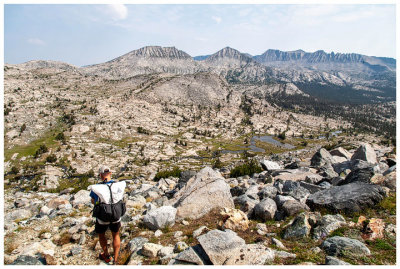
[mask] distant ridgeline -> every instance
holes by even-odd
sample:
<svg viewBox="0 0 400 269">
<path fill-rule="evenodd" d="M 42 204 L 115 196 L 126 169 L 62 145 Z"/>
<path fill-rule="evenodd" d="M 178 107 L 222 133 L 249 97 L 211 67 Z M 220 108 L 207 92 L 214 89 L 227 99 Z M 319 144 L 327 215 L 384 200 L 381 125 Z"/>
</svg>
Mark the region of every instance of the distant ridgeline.
<svg viewBox="0 0 400 269">
<path fill-rule="evenodd" d="M 391 58 L 368 56 L 357 54 L 327 53 L 321 50 L 311 53 L 300 50 L 292 51 L 268 50 L 260 55 L 253 56 L 228 47 L 210 55 L 192 57 L 185 52 L 172 47 L 148 46 L 130 52 L 104 63 L 80 67 L 76 67 L 65 63 L 49 61 L 32 61 L 14 66 L 21 68 L 31 69 L 40 68 L 54 68 L 66 71 L 75 71 L 86 76 L 98 76 L 111 80 L 128 80 L 141 75 L 155 75 L 163 74 L 176 75 L 170 79 L 161 78 L 153 80 L 155 84 L 166 83 L 165 87 L 173 87 L 174 83 L 184 84 L 188 81 L 202 91 L 211 91 L 209 95 L 219 103 L 224 99 L 228 99 L 230 95 L 228 87 L 250 87 L 245 91 L 248 98 L 260 98 L 287 108 L 318 115 L 339 116 L 354 121 L 354 115 L 363 115 L 360 119 L 370 119 L 371 107 L 377 104 L 391 104 L 390 108 L 377 112 L 386 114 L 379 118 L 390 118 L 394 120 L 389 127 L 383 124 L 385 120 L 378 120 L 374 123 L 359 123 L 366 128 L 370 128 L 372 124 L 373 131 L 395 132 L 395 110 L 394 103 L 396 99 L 396 60 Z M 201 99 L 202 95 L 196 94 L 201 102 L 208 103 L 207 99 Z M 218 85 L 223 92 L 218 93 L 213 85 Z M 349 106 L 344 110 L 335 105 Z M 193 98 L 194 94 L 185 94 L 189 98 Z M 148 84 L 147 88 L 151 89 L 153 84 Z M 6 69 L 15 65 L 6 65 Z M 191 89 L 188 85 L 187 92 Z M 205 89 L 204 85 L 210 86 Z"/>
</svg>

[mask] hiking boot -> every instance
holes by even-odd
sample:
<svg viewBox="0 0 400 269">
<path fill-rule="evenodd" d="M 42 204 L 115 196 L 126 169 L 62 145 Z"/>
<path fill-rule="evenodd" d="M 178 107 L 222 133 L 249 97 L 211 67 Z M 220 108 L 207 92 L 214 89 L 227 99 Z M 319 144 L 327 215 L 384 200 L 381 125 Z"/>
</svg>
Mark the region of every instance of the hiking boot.
<svg viewBox="0 0 400 269">
<path fill-rule="evenodd" d="M 111 256 L 109 255 L 106 256 L 104 253 L 100 253 L 99 255 L 99 259 L 104 261 L 106 263 L 110 263 L 111 261 Z"/>
</svg>

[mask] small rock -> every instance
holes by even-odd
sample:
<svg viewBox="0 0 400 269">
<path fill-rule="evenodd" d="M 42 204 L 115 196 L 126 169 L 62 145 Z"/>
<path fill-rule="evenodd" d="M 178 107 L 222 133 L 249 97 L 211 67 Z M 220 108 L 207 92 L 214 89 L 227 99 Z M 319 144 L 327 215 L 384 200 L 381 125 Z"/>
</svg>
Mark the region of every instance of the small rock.
<svg viewBox="0 0 400 269">
<path fill-rule="evenodd" d="M 157 257 L 158 251 L 163 248 L 163 246 L 158 244 L 150 243 L 145 243 L 142 248 L 141 253 L 142 255 L 150 258 L 154 258 Z"/>
<path fill-rule="evenodd" d="M 176 231 L 174 234 L 174 238 L 178 238 L 182 236 L 183 234 L 183 232 L 181 231 Z"/>
<path fill-rule="evenodd" d="M 287 249 L 283 244 L 282 242 L 277 239 L 273 237 L 271 239 L 272 243 L 276 245 L 278 248 L 286 250 Z"/>
<path fill-rule="evenodd" d="M 282 259 L 291 258 L 296 258 L 296 254 L 291 253 L 284 251 L 276 251 L 275 249 L 274 253 L 275 251 L 275 256 L 279 258 L 284 258 Z"/>
<path fill-rule="evenodd" d="M 337 257 L 327 256 L 326 255 L 325 264 L 326 265 L 350 265 L 352 264 L 348 263 L 336 258 Z"/>
<path fill-rule="evenodd" d="M 165 257 L 173 254 L 174 253 L 174 249 L 173 247 L 169 247 L 165 246 L 167 247 L 162 247 L 158 252 L 158 256 L 161 257 Z"/>
<path fill-rule="evenodd" d="M 157 229 L 159 230 L 155 231 L 154 235 L 155 237 L 159 237 L 163 234 L 161 230 Z"/>
<path fill-rule="evenodd" d="M 82 247 L 78 246 L 77 246 L 75 247 L 74 247 L 71 249 L 70 254 L 73 256 L 80 254 L 82 251 Z"/>
<path fill-rule="evenodd" d="M 205 232 L 211 231 L 205 226 L 202 226 L 200 227 L 194 231 L 193 232 L 193 238 L 196 238 L 201 235 Z"/>
<path fill-rule="evenodd" d="M 220 213 L 223 218 L 223 220 L 218 225 L 224 229 L 239 230 L 244 231 L 248 229 L 249 227 L 249 221 L 245 213 L 240 210 L 231 208 L 225 208 L 221 209 Z"/>
<path fill-rule="evenodd" d="M 177 242 L 174 247 L 174 251 L 175 253 L 179 253 L 183 251 L 189 247 L 185 242 Z"/>
</svg>

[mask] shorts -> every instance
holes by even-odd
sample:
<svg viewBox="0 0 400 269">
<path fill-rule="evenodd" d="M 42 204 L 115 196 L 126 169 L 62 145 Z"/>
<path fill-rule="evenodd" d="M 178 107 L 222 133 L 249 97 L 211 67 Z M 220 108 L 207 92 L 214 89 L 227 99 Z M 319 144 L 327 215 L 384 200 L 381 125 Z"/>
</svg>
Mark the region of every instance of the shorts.
<svg viewBox="0 0 400 269">
<path fill-rule="evenodd" d="M 97 220 L 96 219 L 95 228 L 95 232 L 98 234 L 102 234 L 106 232 L 108 228 L 112 231 L 110 232 L 116 233 L 118 232 L 121 226 L 121 222 L 120 221 L 116 223 L 104 224 L 106 225 L 99 224 Z"/>
</svg>

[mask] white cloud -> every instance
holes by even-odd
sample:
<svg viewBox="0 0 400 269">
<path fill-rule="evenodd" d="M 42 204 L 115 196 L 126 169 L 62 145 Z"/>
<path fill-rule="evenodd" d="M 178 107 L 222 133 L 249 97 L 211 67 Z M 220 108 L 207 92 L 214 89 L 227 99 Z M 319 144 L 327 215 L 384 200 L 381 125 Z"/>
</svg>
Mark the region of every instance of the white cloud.
<svg viewBox="0 0 400 269">
<path fill-rule="evenodd" d="M 213 16 L 212 17 L 212 18 L 215 22 L 219 24 L 222 20 L 222 18 L 221 17 Z"/>
<path fill-rule="evenodd" d="M 42 46 L 47 44 L 42 40 L 38 38 L 30 38 L 26 41 L 29 43 L 35 45 L 37 45 Z"/>
<path fill-rule="evenodd" d="M 112 5 L 107 5 L 108 9 L 108 13 L 111 15 L 114 20 L 121 20 L 126 19 L 128 15 L 128 11 L 127 7 L 123 4 L 110 4 Z"/>
</svg>

